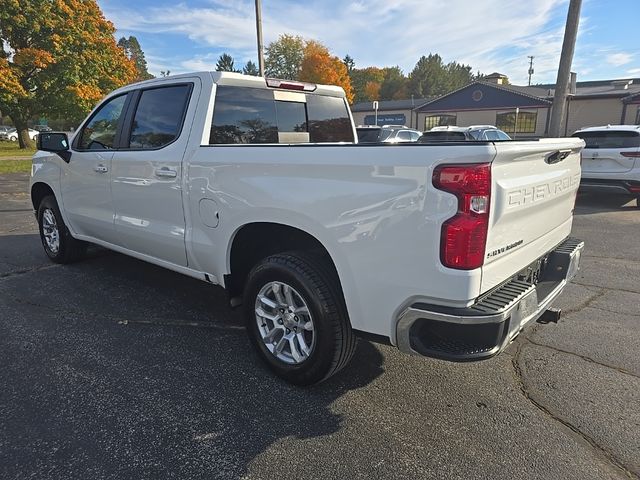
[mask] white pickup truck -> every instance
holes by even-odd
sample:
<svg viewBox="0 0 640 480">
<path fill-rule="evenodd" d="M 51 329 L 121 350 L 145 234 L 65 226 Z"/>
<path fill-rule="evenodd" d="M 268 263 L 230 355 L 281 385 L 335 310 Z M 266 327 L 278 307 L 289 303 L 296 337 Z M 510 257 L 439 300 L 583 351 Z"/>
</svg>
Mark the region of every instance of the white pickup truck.
<svg viewBox="0 0 640 480">
<path fill-rule="evenodd" d="M 216 72 L 170 76 L 127 86 L 110 94 L 93 111 L 70 140 L 62 133 L 41 133 L 33 162 L 30 191 L 45 252 L 54 262 L 65 263 L 79 259 L 90 242 L 226 288 L 233 305 L 244 305 L 248 335 L 265 363 L 278 375 L 298 385 L 313 384 L 328 378 L 346 365 L 354 352 L 356 335 L 395 345 L 403 352 L 457 361 L 484 359 L 501 352 L 530 321 L 558 315 L 548 308 L 577 270 L 583 243 L 569 237 L 576 194 L 580 180 L 580 152 L 585 143 L 579 138 L 500 142 L 487 141 L 427 144 L 357 145 L 351 114 L 341 88 Z"/>
</svg>

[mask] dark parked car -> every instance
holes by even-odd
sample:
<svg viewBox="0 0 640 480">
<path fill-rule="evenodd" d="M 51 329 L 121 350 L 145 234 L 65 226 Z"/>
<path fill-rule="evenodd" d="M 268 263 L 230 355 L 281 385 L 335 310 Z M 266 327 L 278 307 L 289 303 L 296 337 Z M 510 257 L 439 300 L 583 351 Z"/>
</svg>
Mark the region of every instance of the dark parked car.
<svg viewBox="0 0 640 480">
<path fill-rule="evenodd" d="M 435 127 L 428 131 L 424 132 L 417 142 L 421 143 L 463 141 L 500 141 L 511 140 L 511 137 L 501 130 L 494 126 L 486 125 L 479 125 L 466 127 L 449 126 Z"/>
<path fill-rule="evenodd" d="M 402 125 L 386 125 L 382 126 L 357 126 L 358 143 L 395 143 L 416 142 L 421 135 L 421 132 Z"/>
</svg>

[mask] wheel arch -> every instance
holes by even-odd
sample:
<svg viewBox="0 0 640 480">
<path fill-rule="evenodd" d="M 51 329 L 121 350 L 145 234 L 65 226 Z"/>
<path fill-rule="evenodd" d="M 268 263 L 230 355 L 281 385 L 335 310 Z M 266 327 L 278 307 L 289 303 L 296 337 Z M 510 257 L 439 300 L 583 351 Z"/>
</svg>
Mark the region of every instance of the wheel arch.
<svg viewBox="0 0 640 480">
<path fill-rule="evenodd" d="M 317 236 L 303 229 L 287 224 L 276 222 L 249 222 L 237 228 L 230 239 L 227 254 L 227 272 L 224 284 L 232 298 L 242 293 L 247 276 L 252 267 L 259 261 L 267 256 L 292 250 L 316 251 L 328 261 L 331 269 L 336 276 L 340 293 L 345 297 L 343 276 L 331 247 L 322 242 Z"/>
<path fill-rule="evenodd" d="M 34 210 L 37 211 L 40 204 L 42 200 L 47 196 L 51 195 L 55 197 L 55 193 L 53 189 L 50 185 L 46 183 L 41 181 L 37 181 L 32 185 L 30 190 L 31 200 Z"/>
</svg>

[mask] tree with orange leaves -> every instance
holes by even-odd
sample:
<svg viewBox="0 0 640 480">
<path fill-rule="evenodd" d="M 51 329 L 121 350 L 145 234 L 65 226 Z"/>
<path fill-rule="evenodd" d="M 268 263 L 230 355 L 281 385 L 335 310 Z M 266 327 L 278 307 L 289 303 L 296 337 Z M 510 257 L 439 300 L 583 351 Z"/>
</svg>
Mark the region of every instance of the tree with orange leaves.
<svg viewBox="0 0 640 480">
<path fill-rule="evenodd" d="M 0 0 L 0 106 L 0 110 L 11 118 L 19 133 L 20 148 L 24 148 L 30 143 L 27 131 L 27 120 L 35 115 L 43 114 L 58 115 L 78 121 L 108 92 L 133 80 L 136 75 L 135 65 L 117 45 L 113 36 L 115 29 L 112 23 L 106 20 L 95 0 L 34 0 L 27 2 L 16 0 Z"/>
<path fill-rule="evenodd" d="M 318 42 L 313 40 L 308 40 L 305 45 L 303 57 L 300 70 L 299 79 L 303 81 L 340 86 L 344 89 L 348 103 L 353 103 L 353 93 L 350 79 L 346 65 L 336 56 L 331 55 L 327 47 Z"/>
</svg>

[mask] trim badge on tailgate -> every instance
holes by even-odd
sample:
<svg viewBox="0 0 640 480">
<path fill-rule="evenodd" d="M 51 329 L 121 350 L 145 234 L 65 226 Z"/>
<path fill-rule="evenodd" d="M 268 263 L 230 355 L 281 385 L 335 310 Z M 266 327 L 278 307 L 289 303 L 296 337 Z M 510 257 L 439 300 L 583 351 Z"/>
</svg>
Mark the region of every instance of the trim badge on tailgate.
<svg viewBox="0 0 640 480">
<path fill-rule="evenodd" d="M 580 173 L 578 173 L 552 182 L 544 183 L 528 187 L 523 187 L 514 189 L 507 192 L 508 204 L 508 208 L 512 208 L 545 200 L 570 190 L 577 189 L 580 183 Z"/>
<path fill-rule="evenodd" d="M 487 253 L 487 258 L 490 258 L 501 254 L 523 244 L 523 240 L 522 239 L 515 242 L 500 248 L 494 250 Z"/>
</svg>

